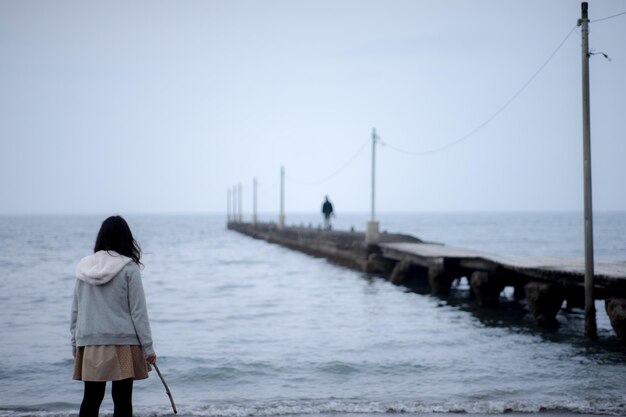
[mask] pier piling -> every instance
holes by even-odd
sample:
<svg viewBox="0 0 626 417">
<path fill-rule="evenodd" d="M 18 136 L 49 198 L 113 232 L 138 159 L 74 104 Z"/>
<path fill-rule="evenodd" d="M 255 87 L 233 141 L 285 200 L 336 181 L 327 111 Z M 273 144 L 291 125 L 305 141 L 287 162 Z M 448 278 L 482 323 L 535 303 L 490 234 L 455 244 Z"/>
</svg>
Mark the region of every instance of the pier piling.
<svg viewBox="0 0 626 417">
<path fill-rule="evenodd" d="M 470 285 L 479 305 L 487 307 L 487 306 L 491 307 L 499 305 L 500 295 L 505 287 L 505 283 L 502 279 L 498 279 L 495 275 L 485 271 L 476 271 L 471 274 L 470 281 Z"/>
</svg>

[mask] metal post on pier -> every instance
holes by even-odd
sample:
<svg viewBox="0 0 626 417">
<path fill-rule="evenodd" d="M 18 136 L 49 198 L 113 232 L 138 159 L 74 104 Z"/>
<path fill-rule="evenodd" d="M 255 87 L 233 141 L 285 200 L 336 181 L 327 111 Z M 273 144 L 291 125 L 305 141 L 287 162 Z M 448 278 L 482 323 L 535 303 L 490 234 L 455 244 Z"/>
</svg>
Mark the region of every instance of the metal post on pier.
<svg viewBox="0 0 626 417">
<path fill-rule="evenodd" d="M 230 223 L 231 221 L 231 191 L 229 187 L 227 190 L 227 223 Z"/>
<path fill-rule="evenodd" d="M 372 135 L 372 157 L 371 180 L 371 218 L 367 225 L 366 234 L 365 239 L 367 244 L 374 244 L 378 243 L 379 239 L 379 224 L 376 220 L 375 213 L 375 166 L 376 144 L 377 137 L 375 128 L 373 128 Z"/>
<path fill-rule="evenodd" d="M 281 166 L 280 177 L 280 211 L 278 223 L 278 227 L 282 229 L 285 225 L 284 202 L 284 177 L 285 175 L 284 166 Z"/>
<path fill-rule="evenodd" d="M 257 179 L 255 176 L 253 179 L 253 206 L 252 223 L 255 224 L 257 223 Z"/>
<path fill-rule="evenodd" d="M 594 292 L 594 264 L 593 241 L 593 221 L 592 198 L 591 167 L 590 122 L 589 66 L 589 49 L 588 38 L 589 32 L 588 3 L 584 1 L 581 5 L 581 19 L 577 22 L 581 28 L 582 50 L 582 100 L 583 132 L 583 154 L 584 176 L 584 225 L 585 247 L 585 323 L 584 334 L 586 338 L 593 340 L 597 339 L 597 331 Z"/>
<path fill-rule="evenodd" d="M 241 222 L 242 222 L 243 218 L 242 213 L 242 185 L 240 182 L 238 185 L 238 221 Z"/>
</svg>

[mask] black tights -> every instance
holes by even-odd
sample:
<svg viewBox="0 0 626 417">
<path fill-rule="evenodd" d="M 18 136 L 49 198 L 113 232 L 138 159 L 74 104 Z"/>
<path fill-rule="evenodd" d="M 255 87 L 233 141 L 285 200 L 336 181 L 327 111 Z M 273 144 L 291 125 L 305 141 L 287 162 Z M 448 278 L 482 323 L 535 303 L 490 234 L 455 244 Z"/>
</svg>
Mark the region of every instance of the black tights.
<svg viewBox="0 0 626 417">
<path fill-rule="evenodd" d="M 112 397 L 114 404 L 114 417 L 132 417 L 132 397 L 133 379 L 126 379 L 112 382 Z M 80 409 L 79 417 L 98 417 L 99 409 L 105 393 L 106 382 L 98 382 L 84 381 L 84 397 Z"/>
</svg>

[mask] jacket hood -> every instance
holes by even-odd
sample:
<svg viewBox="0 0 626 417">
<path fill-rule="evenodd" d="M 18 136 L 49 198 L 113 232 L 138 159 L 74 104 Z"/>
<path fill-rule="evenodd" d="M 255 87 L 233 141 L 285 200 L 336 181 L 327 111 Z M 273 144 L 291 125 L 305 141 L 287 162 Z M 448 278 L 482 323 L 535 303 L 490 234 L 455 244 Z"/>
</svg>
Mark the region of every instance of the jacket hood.
<svg viewBox="0 0 626 417">
<path fill-rule="evenodd" d="M 131 258 L 121 255 L 113 251 L 106 251 L 102 250 L 81 259 L 76 267 L 75 273 L 77 278 L 92 285 L 102 285 L 112 280 L 122 269 L 125 265 L 132 261 Z"/>
</svg>

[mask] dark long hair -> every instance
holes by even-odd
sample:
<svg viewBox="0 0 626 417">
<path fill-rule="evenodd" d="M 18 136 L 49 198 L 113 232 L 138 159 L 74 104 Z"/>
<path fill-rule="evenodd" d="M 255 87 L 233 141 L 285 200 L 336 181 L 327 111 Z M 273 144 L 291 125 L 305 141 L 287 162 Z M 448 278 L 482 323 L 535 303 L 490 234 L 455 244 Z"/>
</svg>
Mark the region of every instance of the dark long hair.
<svg viewBox="0 0 626 417">
<path fill-rule="evenodd" d="M 142 265 L 140 261 L 141 257 L 141 248 L 134 238 L 130 229 L 126 221 L 120 216 L 112 216 L 103 221 L 95 242 L 94 253 L 102 250 L 109 251 L 114 251 L 121 255 L 131 258 L 137 265 Z"/>
</svg>

